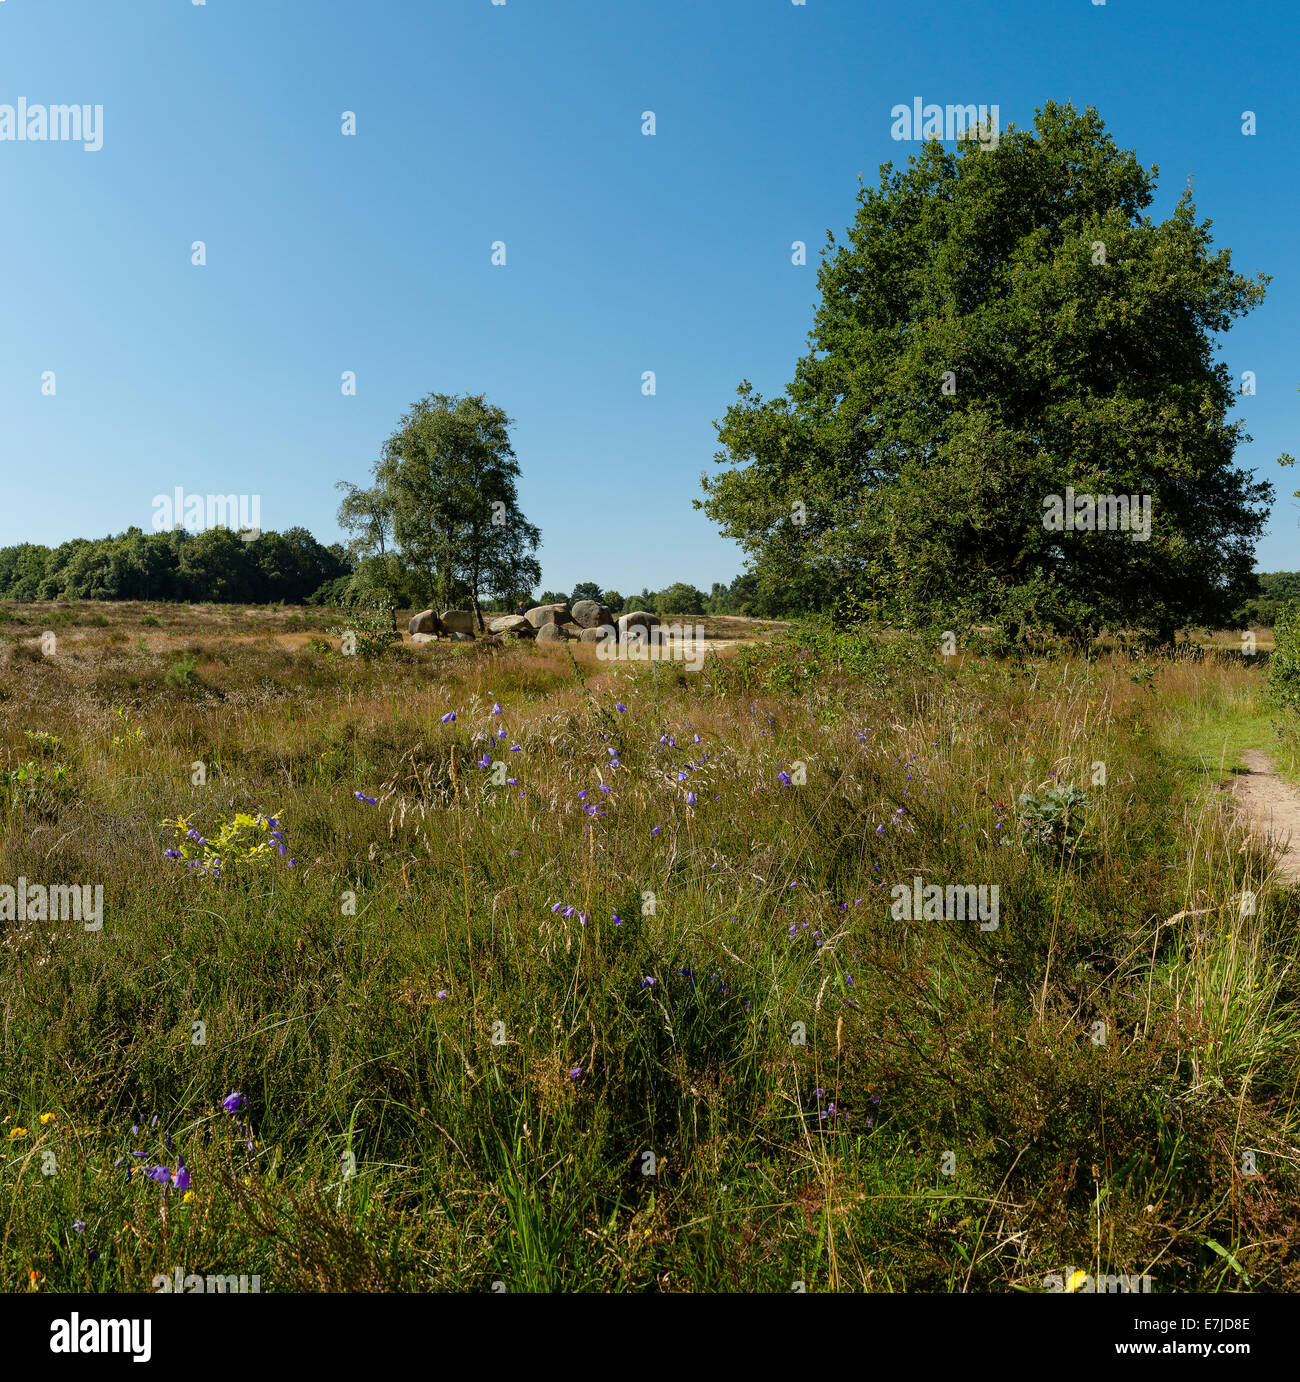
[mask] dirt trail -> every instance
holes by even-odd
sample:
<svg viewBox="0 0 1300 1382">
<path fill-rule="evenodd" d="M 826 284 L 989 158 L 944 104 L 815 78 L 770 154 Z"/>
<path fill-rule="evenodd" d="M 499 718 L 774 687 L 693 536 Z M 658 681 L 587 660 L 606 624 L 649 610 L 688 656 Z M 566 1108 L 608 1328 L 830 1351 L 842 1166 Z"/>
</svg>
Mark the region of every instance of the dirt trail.
<svg viewBox="0 0 1300 1382">
<path fill-rule="evenodd" d="M 1276 863 L 1278 881 L 1287 884 L 1300 883 L 1300 791 L 1278 776 L 1272 760 L 1262 750 L 1243 751 L 1242 760 L 1249 770 L 1236 776 L 1234 787 L 1238 802 L 1256 832 L 1270 841 L 1278 851 Z"/>
</svg>

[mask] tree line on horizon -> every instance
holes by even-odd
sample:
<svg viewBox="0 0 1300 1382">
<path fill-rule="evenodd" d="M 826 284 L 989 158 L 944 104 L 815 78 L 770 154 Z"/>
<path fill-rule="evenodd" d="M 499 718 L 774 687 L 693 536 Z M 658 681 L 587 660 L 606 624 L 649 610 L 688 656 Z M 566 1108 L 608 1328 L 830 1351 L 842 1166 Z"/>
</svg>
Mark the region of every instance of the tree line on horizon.
<svg viewBox="0 0 1300 1382">
<path fill-rule="evenodd" d="M 306 604 L 341 608 L 368 601 L 365 589 L 355 587 L 356 566 L 342 544 L 321 545 L 304 527 L 293 527 L 282 533 L 271 531 L 246 544 L 235 531 L 218 527 L 195 535 L 182 530 L 147 535 L 138 528 L 100 539 L 75 539 L 55 547 L 26 543 L 0 548 L 0 600 L 153 600 L 162 602 Z M 776 619 L 815 615 L 816 609 L 780 606 L 763 590 L 757 573 L 741 573 L 729 583 L 714 582 L 708 593 L 689 582 L 673 582 L 657 591 L 646 587 L 632 596 L 594 582 L 579 582 L 568 592 L 551 589 L 483 602 L 486 612 L 512 611 L 519 599 L 530 605 L 597 600 L 617 614 L 643 608 L 664 618 L 686 616 L 735 616 Z M 1271 627 L 1287 603 L 1300 605 L 1300 572 L 1258 573 L 1259 594 L 1239 605 L 1233 626 Z M 396 607 L 417 608 L 425 599 L 416 571 L 405 572 L 409 588 Z M 452 597 L 467 593 L 453 585 Z"/>
<path fill-rule="evenodd" d="M 356 581 L 358 566 L 342 544 L 321 545 L 305 527 L 265 532 L 249 543 L 232 529 L 217 527 L 196 534 L 180 529 L 149 534 L 136 527 L 98 539 L 74 539 L 53 547 L 28 542 L 0 548 L 0 601 L 102 600 L 260 604 L 309 604 L 342 607 L 367 600 L 368 585 Z M 655 592 L 644 586 L 639 595 L 627 596 L 592 582 L 578 582 L 572 591 L 515 592 L 529 605 L 595 599 L 619 613 L 642 608 L 666 617 L 685 615 L 751 615 L 777 618 L 791 611 L 769 609 L 759 596 L 757 577 L 742 573 L 729 584 L 715 582 L 707 595 L 690 582 L 675 582 Z M 419 608 L 432 593 L 418 570 L 399 561 L 392 567 L 397 579 L 398 608 Z M 515 608 L 505 598 L 484 603 L 489 610 Z M 453 581 L 449 593 L 453 599 L 467 596 L 463 586 Z"/>
<path fill-rule="evenodd" d="M 248 603 L 304 603 L 326 583 L 347 574 L 352 564 L 341 544 L 322 546 L 305 527 L 265 532 L 250 542 L 230 528 L 216 527 L 194 534 L 180 528 L 151 534 L 133 526 L 122 533 L 97 539 L 76 538 L 53 548 L 31 542 L 0 548 L 0 600 L 140 600 Z"/>
</svg>

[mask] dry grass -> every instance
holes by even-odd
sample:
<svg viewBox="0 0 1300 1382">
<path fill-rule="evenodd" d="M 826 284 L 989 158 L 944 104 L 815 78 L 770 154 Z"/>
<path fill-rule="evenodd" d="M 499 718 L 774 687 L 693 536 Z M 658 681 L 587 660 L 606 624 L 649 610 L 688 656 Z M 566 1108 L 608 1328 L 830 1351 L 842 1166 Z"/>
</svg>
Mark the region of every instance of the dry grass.
<svg viewBox="0 0 1300 1382">
<path fill-rule="evenodd" d="M 1187 745 L 1210 724 L 1254 736 L 1263 724 L 1256 668 L 1241 661 L 1047 660 L 1023 664 L 822 646 L 811 636 L 709 657 L 702 672 L 605 664 L 578 647 L 405 645 L 371 666 L 307 645 L 337 621 L 327 613 L 133 607 L 73 611 L 50 658 L 29 642 L 53 611 L 17 608 L 29 625 L 0 622 L 0 761 L 10 790 L 0 821 L 0 878 L 103 885 L 103 931 L 60 922 L 2 921 L 0 1112 L 0 1158 L 0 1279 L 11 1289 L 38 1269 L 50 1288 L 139 1290 L 173 1267 L 263 1275 L 263 1289 L 650 1289 L 1035 1289 L 1062 1266 L 1153 1275 L 1158 1290 L 1297 1287 L 1295 894 L 1278 890 L 1212 773 L 1192 773 Z M 274 812 L 289 849 L 268 868 L 201 878 L 165 856 L 177 815 L 212 835 L 222 814 Z M 914 878 L 1000 887 L 1000 927 L 894 919 L 890 888 Z M 1021 836 L 1017 800 L 1057 782 L 1088 791 L 1083 836 L 1055 850 Z M 179 1153 L 193 1176 L 189 1203 L 140 1172 Z M 219 1102 L 235 1089 L 250 1103 L 233 1116 Z"/>
</svg>

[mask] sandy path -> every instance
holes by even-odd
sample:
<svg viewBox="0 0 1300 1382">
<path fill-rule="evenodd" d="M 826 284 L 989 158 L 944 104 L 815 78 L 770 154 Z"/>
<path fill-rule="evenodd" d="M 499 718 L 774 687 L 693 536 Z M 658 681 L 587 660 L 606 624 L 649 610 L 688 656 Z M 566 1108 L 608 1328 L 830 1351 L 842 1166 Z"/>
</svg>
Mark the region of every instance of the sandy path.
<svg viewBox="0 0 1300 1382">
<path fill-rule="evenodd" d="M 1260 750 L 1246 750 L 1241 757 L 1249 771 L 1237 775 L 1234 784 L 1237 800 L 1257 833 L 1267 838 L 1277 851 L 1277 879 L 1284 884 L 1300 883 L 1300 791 L 1279 777 L 1269 756 Z"/>
</svg>

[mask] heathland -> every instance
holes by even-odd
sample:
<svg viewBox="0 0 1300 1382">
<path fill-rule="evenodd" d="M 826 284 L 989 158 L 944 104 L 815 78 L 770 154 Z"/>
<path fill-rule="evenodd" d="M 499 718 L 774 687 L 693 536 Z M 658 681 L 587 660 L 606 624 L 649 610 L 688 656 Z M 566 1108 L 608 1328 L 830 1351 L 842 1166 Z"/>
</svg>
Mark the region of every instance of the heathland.
<svg viewBox="0 0 1300 1382">
<path fill-rule="evenodd" d="M 1044 1290 L 1064 1273 L 1146 1275 L 1156 1291 L 1300 1288 L 1300 1030 L 1295 1011 L 1299 893 L 1283 884 L 1228 788 L 1253 754 L 1266 754 L 1284 783 L 1297 781 L 1296 721 L 1268 708 L 1257 654 L 1182 643 L 1171 657 L 1126 648 L 999 657 L 805 626 L 762 630 L 711 651 L 698 675 L 671 663 L 603 663 L 587 646 L 404 643 L 370 659 L 339 653 L 347 616 L 313 608 L 27 604 L 0 607 L 0 882 L 16 899 L 0 928 L 0 1288 L 146 1291 L 173 1272 L 259 1275 L 262 1290 L 534 1290 Z M 997 891 L 997 926 L 949 911 L 901 919 L 892 899 L 920 884 Z M 103 888 L 98 925 L 24 904 L 75 884 Z"/>
</svg>

